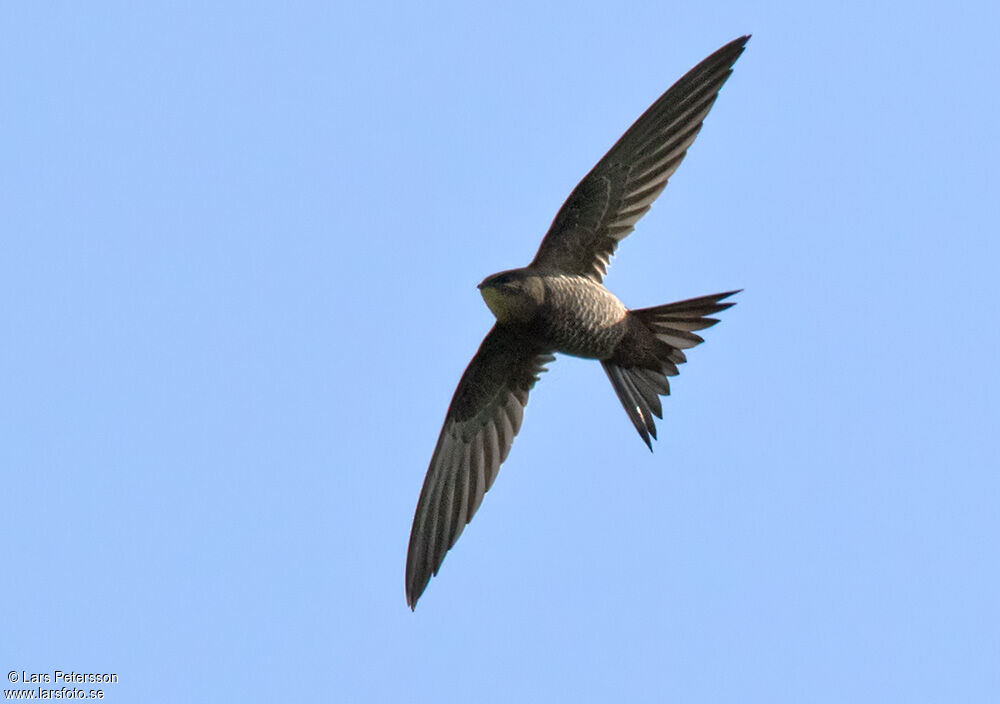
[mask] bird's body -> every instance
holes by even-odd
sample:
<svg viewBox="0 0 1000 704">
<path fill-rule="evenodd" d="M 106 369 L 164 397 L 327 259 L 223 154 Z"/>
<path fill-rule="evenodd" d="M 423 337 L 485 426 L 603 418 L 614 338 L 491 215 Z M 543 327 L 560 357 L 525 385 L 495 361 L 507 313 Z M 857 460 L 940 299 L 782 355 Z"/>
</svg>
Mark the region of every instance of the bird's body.
<svg viewBox="0 0 1000 704">
<path fill-rule="evenodd" d="M 480 286 L 484 296 L 500 323 L 519 327 L 524 335 L 543 348 L 579 357 L 602 359 L 610 356 L 625 333 L 627 309 L 615 296 L 602 285 L 582 276 L 536 272 L 531 267 L 500 273 L 486 279 Z M 502 278 L 503 284 L 494 283 L 498 277 Z"/>
<path fill-rule="evenodd" d="M 625 334 L 627 309 L 615 296 L 602 285 L 580 276 L 555 275 L 543 277 L 546 294 L 545 314 L 540 316 L 539 327 L 541 336 L 554 351 L 579 357 L 602 359 L 609 357 Z"/>
<path fill-rule="evenodd" d="M 733 291 L 650 308 L 629 310 L 602 283 L 607 264 L 617 246 L 649 208 L 684 157 L 749 37 L 741 37 L 718 50 L 681 78 L 644 113 L 579 184 L 557 214 L 533 261 L 526 267 L 504 271 L 486 278 L 478 287 L 497 322 L 483 342 L 457 387 L 428 470 L 415 513 L 407 558 L 406 591 L 411 609 L 482 501 L 518 432 L 530 389 L 555 352 L 599 360 L 634 427 L 651 450 L 656 431 L 653 416 L 663 417 L 659 396 L 669 394 L 668 377 L 678 374 L 677 365 L 686 361 L 683 350 L 703 342 L 694 332 L 718 322 L 709 316 L 733 305 L 724 301 Z"/>
</svg>

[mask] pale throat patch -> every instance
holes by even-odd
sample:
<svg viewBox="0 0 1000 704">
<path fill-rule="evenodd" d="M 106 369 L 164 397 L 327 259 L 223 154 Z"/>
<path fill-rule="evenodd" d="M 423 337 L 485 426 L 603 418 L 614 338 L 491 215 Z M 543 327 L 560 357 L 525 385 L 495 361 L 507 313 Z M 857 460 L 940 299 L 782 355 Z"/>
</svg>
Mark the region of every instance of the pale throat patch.
<svg viewBox="0 0 1000 704">
<path fill-rule="evenodd" d="M 498 321 L 505 322 L 511 318 L 512 311 L 510 305 L 510 301 L 503 296 L 497 289 L 490 287 L 485 287 L 480 290 L 483 298 L 487 305 Z"/>
</svg>

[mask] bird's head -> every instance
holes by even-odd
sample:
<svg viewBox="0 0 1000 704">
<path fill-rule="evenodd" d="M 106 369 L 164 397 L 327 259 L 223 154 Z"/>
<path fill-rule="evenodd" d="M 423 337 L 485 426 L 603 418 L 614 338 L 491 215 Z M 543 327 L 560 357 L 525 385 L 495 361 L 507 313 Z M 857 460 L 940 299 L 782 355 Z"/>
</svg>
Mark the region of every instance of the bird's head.
<svg viewBox="0 0 1000 704">
<path fill-rule="evenodd" d="M 500 323 L 524 323 L 530 320 L 544 300 L 544 287 L 539 276 L 521 269 L 516 269 L 498 273 L 486 278 L 478 287 L 486 303 Z"/>
</svg>

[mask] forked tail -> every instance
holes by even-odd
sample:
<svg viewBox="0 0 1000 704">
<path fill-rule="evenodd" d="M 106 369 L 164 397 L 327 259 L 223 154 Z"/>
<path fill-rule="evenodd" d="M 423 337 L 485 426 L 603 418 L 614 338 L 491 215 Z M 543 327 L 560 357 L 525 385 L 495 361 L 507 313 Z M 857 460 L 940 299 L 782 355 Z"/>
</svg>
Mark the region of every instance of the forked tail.
<svg viewBox="0 0 1000 704">
<path fill-rule="evenodd" d="M 679 374 L 677 365 L 686 362 L 686 357 L 682 350 L 693 347 L 703 342 L 703 338 L 693 332 L 714 326 L 719 320 L 708 316 L 734 306 L 733 302 L 726 303 L 720 302 L 740 291 L 736 290 L 649 308 L 630 310 L 629 315 L 634 319 L 629 332 L 610 359 L 602 360 L 602 364 L 627 414 L 641 437 L 652 451 L 651 438 L 656 439 L 656 429 L 653 417 L 662 418 L 662 409 L 659 396 L 669 394 L 670 389 L 667 377 Z"/>
</svg>

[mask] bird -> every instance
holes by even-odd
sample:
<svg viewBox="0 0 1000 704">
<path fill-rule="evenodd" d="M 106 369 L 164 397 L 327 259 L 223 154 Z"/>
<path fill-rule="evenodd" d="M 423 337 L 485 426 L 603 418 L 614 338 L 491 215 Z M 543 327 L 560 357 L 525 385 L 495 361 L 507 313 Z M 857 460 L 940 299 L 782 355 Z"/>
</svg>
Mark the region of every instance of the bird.
<svg viewBox="0 0 1000 704">
<path fill-rule="evenodd" d="M 657 430 L 652 416 L 663 419 L 660 397 L 670 392 L 668 377 L 676 375 L 688 349 L 704 341 L 696 332 L 719 322 L 712 315 L 732 306 L 736 290 L 643 309 L 629 309 L 602 284 L 611 256 L 662 191 L 685 156 L 750 37 L 745 35 L 722 46 L 675 82 L 630 127 L 573 190 L 556 215 L 529 265 L 490 275 L 477 286 L 496 321 L 458 382 L 430 461 L 415 511 L 406 558 L 405 587 L 407 604 L 412 610 L 492 485 L 519 429 L 530 390 L 558 353 L 599 361 L 632 424 L 650 450 Z"/>
</svg>

